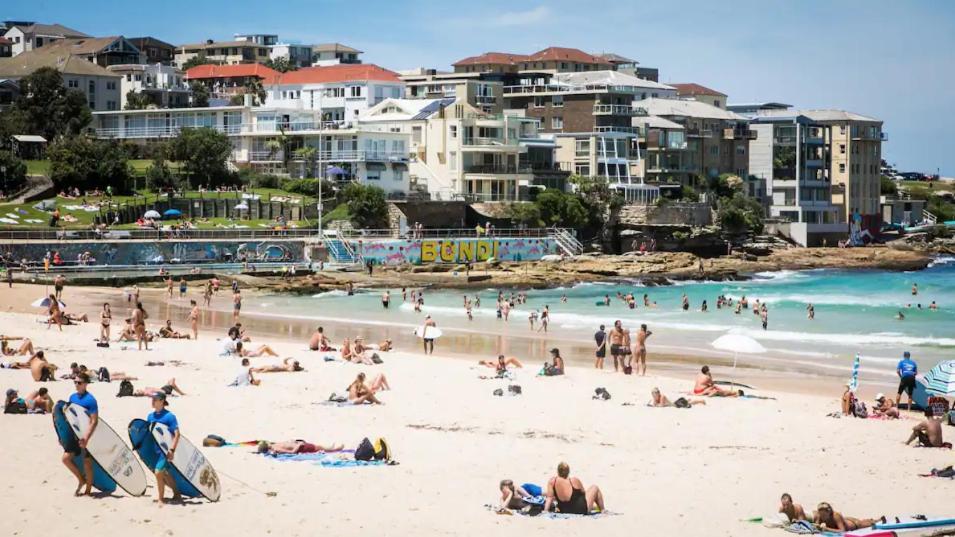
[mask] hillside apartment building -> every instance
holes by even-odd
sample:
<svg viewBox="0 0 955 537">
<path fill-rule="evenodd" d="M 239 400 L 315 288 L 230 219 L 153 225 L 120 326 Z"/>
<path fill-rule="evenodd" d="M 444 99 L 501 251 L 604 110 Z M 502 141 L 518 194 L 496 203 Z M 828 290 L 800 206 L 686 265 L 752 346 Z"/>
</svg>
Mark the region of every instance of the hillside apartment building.
<svg viewBox="0 0 955 537">
<path fill-rule="evenodd" d="M 173 66 L 160 63 L 144 64 L 120 64 L 108 66 L 108 70 L 122 77 L 120 83 L 121 108 L 126 109 L 128 93 L 133 92 L 147 96 L 153 107 L 161 108 L 182 108 L 190 105 L 191 90 L 186 82 L 184 73 Z"/>
<path fill-rule="evenodd" d="M 121 76 L 91 62 L 88 56 L 74 54 L 75 50 L 69 40 L 61 40 L 54 43 L 22 53 L 10 58 L 0 58 L 0 80 L 16 81 L 43 67 L 52 67 L 62 74 L 64 85 L 69 89 L 77 90 L 83 93 L 90 108 L 95 111 L 118 110 L 121 106 Z"/>
<path fill-rule="evenodd" d="M 205 58 L 208 62 L 225 65 L 231 65 L 249 63 L 263 63 L 270 58 L 270 49 L 268 45 L 256 43 L 255 41 L 237 40 L 233 41 L 217 42 L 210 39 L 202 43 L 177 46 L 174 61 L 180 69 L 189 60 L 196 57 Z"/>
<path fill-rule="evenodd" d="M 11 55 L 14 56 L 37 49 L 66 38 L 86 38 L 91 37 L 84 33 L 59 24 L 45 24 L 30 22 L 18 22 L 12 21 L 7 26 L 7 30 L 2 36 L 10 40 Z"/>
</svg>

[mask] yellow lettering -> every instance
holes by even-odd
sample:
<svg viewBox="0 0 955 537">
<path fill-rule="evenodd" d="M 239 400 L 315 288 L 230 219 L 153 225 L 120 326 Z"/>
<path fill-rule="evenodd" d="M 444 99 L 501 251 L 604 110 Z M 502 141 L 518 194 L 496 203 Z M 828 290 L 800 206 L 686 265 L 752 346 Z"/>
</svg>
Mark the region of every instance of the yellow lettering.
<svg viewBox="0 0 955 537">
<path fill-rule="evenodd" d="M 465 240 L 460 243 L 459 250 L 460 257 L 459 261 L 466 262 L 474 261 L 475 246 L 474 242 L 469 240 Z"/>
<path fill-rule="evenodd" d="M 421 262 L 432 262 L 436 260 L 437 256 L 437 242 L 433 240 L 427 240 L 421 242 Z"/>
<path fill-rule="evenodd" d="M 485 261 L 490 258 L 493 252 L 493 242 L 485 240 L 479 240 L 477 242 L 476 261 Z"/>
<path fill-rule="evenodd" d="M 442 244 L 440 255 L 443 262 L 451 262 L 455 261 L 457 245 L 454 241 L 447 241 Z"/>
</svg>

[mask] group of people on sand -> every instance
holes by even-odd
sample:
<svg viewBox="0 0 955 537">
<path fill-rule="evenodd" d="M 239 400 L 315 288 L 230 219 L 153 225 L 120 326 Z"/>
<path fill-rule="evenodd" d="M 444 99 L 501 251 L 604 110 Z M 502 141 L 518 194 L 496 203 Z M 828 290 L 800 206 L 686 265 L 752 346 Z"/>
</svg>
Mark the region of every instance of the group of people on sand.
<svg viewBox="0 0 955 537">
<path fill-rule="evenodd" d="M 613 360 L 615 372 L 620 371 L 626 374 L 636 373 L 641 376 L 646 376 L 646 363 L 647 351 L 646 344 L 647 338 L 652 335 L 646 324 L 641 324 L 640 328 L 635 337 L 631 336 L 630 330 L 624 327 L 621 320 L 616 320 L 613 327 L 608 333 L 605 329 L 605 325 L 600 325 L 599 329 L 594 335 L 595 345 L 595 368 L 603 369 L 608 347 Z M 634 368 L 634 359 L 637 363 Z"/>
<path fill-rule="evenodd" d="M 885 517 L 865 518 L 858 518 L 846 516 L 836 510 L 827 502 L 820 502 L 811 516 L 807 515 L 802 505 L 794 502 L 792 496 L 788 493 L 782 493 L 779 513 L 786 516 L 790 523 L 804 521 L 813 525 L 815 529 L 824 532 L 848 532 L 871 527 L 880 522 L 885 522 Z"/>
<path fill-rule="evenodd" d="M 572 515 L 587 515 L 605 512 L 606 506 L 601 489 L 596 485 L 586 487 L 579 478 L 570 474 L 570 466 L 565 462 L 560 462 L 557 467 L 556 475 L 550 478 L 543 489 L 531 484 L 518 485 L 509 479 L 502 480 L 499 485 L 500 499 L 499 513 L 507 513 L 514 510 L 528 512 L 534 510 Z"/>
<path fill-rule="evenodd" d="M 331 341 L 326 334 L 323 327 L 319 325 L 309 338 L 308 347 L 310 351 L 333 352 L 340 352 L 341 358 L 345 361 L 370 365 L 374 365 L 375 351 L 386 352 L 393 350 L 393 340 L 387 337 L 377 344 L 365 344 L 363 336 L 357 336 L 353 340 L 349 338 L 344 339 L 341 346 L 337 349 L 331 345 Z"/>
</svg>

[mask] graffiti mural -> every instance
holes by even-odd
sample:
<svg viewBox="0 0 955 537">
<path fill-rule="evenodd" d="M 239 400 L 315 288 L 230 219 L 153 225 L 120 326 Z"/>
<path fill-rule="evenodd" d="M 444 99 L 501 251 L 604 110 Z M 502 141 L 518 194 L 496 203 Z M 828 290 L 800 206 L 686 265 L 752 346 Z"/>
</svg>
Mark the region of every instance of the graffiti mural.
<svg viewBox="0 0 955 537">
<path fill-rule="evenodd" d="M 437 263 L 460 263 L 485 261 L 492 258 L 503 261 L 528 261 L 537 260 L 546 255 L 559 254 L 558 246 L 555 240 L 550 238 L 507 238 L 475 239 L 466 239 L 372 240 L 368 241 L 349 241 L 350 246 L 366 260 L 378 265 Z"/>
<path fill-rule="evenodd" d="M 221 241 L 202 242 L 198 241 L 171 241 L 130 242 L 81 241 L 77 242 L 50 242 L 26 244 L 8 244 L 0 246 L 4 255 L 11 254 L 10 258 L 39 264 L 47 253 L 57 253 L 65 264 L 74 264 L 80 256 L 89 253 L 94 265 L 131 265 L 177 263 L 226 262 L 250 261 L 269 262 L 303 261 L 304 257 L 304 242 L 289 241 L 285 242 L 261 241 L 257 242 Z"/>
</svg>

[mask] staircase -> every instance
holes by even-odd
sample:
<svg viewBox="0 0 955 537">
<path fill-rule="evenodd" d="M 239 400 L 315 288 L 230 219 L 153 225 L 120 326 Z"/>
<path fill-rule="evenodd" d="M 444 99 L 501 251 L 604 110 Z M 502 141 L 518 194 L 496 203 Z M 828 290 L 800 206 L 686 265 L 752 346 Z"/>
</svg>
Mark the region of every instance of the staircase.
<svg viewBox="0 0 955 537">
<path fill-rule="evenodd" d="M 583 251 L 583 246 L 569 230 L 562 228 L 554 228 L 552 231 L 552 236 L 564 254 L 570 256 L 580 255 Z"/>
<path fill-rule="evenodd" d="M 360 259 L 351 247 L 346 241 L 338 239 L 327 239 L 325 243 L 331 256 L 336 262 L 346 264 L 353 264 L 358 263 Z"/>
<path fill-rule="evenodd" d="M 932 213 L 928 211 L 923 209 L 922 215 L 923 221 L 930 225 L 937 225 L 937 217 Z"/>
</svg>

